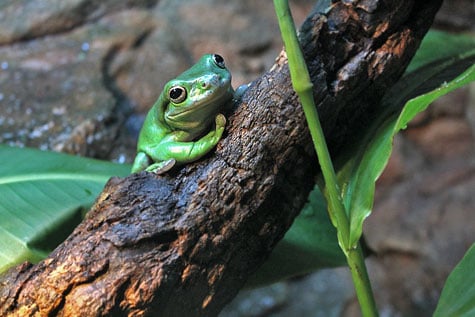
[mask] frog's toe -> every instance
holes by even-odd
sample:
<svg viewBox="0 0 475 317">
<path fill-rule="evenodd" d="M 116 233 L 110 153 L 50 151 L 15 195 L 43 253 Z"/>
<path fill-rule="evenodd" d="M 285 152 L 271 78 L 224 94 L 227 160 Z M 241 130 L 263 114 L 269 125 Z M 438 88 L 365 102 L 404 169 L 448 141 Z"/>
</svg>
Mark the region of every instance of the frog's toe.
<svg viewBox="0 0 475 317">
<path fill-rule="evenodd" d="M 176 162 L 176 160 L 174 159 L 170 159 L 168 160 L 156 163 L 153 164 L 148 167 L 147 167 L 146 171 L 155 173 L 155 174 L 159 175 L 163 174 L 167 172 L 175 166 Z"/>
<path fill-rule="evenodd" d="M 223 127 L 223 129 L 226 124 L 226 119 L 224 115 L 220 113 L 218 114 L 217 114 L 215 119 L 216 127 L 219 128 L 217 127 L 222 127 Z"/>
</svg>

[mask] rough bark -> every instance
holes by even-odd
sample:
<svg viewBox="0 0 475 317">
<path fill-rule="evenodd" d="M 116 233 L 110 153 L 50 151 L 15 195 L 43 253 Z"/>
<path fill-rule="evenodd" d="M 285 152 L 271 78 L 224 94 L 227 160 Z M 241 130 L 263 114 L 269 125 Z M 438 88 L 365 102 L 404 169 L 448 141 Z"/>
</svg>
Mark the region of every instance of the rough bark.
<svg viewBox="0 0 475 317">
<path fill-rule="evenodd" d="M 12 269 L 0 278 L 0 316 L 54 316 L 152 315 L 159 316 L 215 316 L 233 298 L 248 276 L 259 267 L 288 228 L 304 203 L 318 171 L 303 113 L 291 86 L 285 55 L 281 54 L 273 68 L 252 84 L 239 108 L 229 118 L 226 135 L 215 151 L 204 160 L 181 168 L 165 176 L 158 176 L 144 172 L 121 179 L 111 179 L 84 220 L 67 240 L 46 259 L 36 265 L 24 264 Z M 441 1 L 391 1 L 364 0 L 335 2 L 325 16 L 315 13 L 308 18 L 301 30 L 301 40 L 312 77 L 317 105 L 333 154 L 337 156 L 340 148 L 349 143 L 363 125 L 371 120 L 371 115 L 385 91 L 400 77 L 430 25 Z"/>
</svg>

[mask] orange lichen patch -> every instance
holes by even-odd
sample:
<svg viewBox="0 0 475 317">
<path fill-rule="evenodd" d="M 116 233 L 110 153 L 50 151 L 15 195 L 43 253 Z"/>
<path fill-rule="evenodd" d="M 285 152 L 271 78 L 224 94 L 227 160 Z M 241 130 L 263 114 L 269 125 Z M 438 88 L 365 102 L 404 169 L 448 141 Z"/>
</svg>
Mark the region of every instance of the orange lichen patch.
<svg viewBox="0 0 475 317">
<path fill-rule="evenodd" d="M 408 42 L 409 37 L 411 30 L 407 29 L 402 32 L 402 33 L 395 37 L 390 37 L 386 43 L 382 48 L 384 50 L 385 48 L 392 53 L 392 54 L 400 57 L 405 53 Z"/>
<path fill-rule="evenodd" d="M 209 249 L 210 239 L 208 234 L 204 233 L 199 239 L 198 241 L 193 248 L 191 253 L 190 256 L 192 258 L 199 256 L 202 251 L 205 250 Z"/>
<path fill-rule="evenodd" d="M 223 244 L 224 240 L 225 242 L 225 237 L 223 235 L 219 234 L 215 236 L 212 240 L 212 246 L 215 247 L 219 246 L 219 245 Z"/>
<path fill-rule="evenodd" d="M 181 276 L 182 283 L 186 282 L 190 277 L 191 276 L 192 276 L 196 269 L 196 265 L 189 265 L 184 268 L 184 269 Z"/>
<path fill-rule="evenodd" d="M 270 70 L 270 72 L 277 71 L 277 70 L 282 68 L 284 65 L 288 63 L 287 55 L 285 50 L 283 49 L 276 58 L 275 61 L 275 63 Z"/>
<path fill-rule="evenodd" d="M 20 307 L 17 312 L 18 314 L 15 316 L 24 316 L 33 315 L 35 311 L 37 311 L 37 307 L 35 304 L 31 304 L 29 305 L 25 305 Z M 37 312 L 39 314 L 41 314 L 41 312 Z"/>
<path fill-rule="evenodd" d="M 159 288 L 163 281 L 164 277 L 163 269 L 159 269 L 150 271 L 149 274 L 140 276 L 139 280 L 132 281 L 129 286 L 124 293 L 125 297 L 121 305 L 125 305 L 130 308 L 135 307 L 139 307 L 145 303 L 151 301 L 154 295 L 153 290 Z"/>
<path fill-rule="evenodd" d="M 209 294 L 203 301 L 202 308 L 206 308 L 209 304 L 212 301 L 213 297 L 214 294 Z"/>
<path fill-rule="evenodd" d="M 389 24 L 390 23 L 386 22 L 377 26 L 377 27 L 373 35 L 374 38 L 378 38 L 379 37 L 385 32 L 386 32 L 389 26 Z"/>
<path fill-rule="evenodd" d="M 54 280 L 58 277 L 67 274 L 71 275 L 72 273 L 76 273 L 81 272 L 82 268 L 74 261 L 72 261 L 69 263 L 66 262 L 62 264 L 57 266 L 50 274 L 51 279 Z"/>
<path fill-rule="evenodd" d="M 385 69 L 391 66 L 387 64 L 390 60 L 392 65 L 396 65 L 401 57 L 402 59 L 407 50 L 408 46 L 413 45 L 413 41 L 411 41 L 411 30 L 407 29 L 400 33 L 395 36 L 391 36 L 375 53 L 372 58 L 368 66 L 368 74 L 370 77 L 377 77 L 381 74 L 387 70 Z M 375 76 L 374 73 L 379 74 Z"/>
<path fill-rule="evenodd" d="M 224 264 L 219 264 L 215 266 L 214 266 L 208 274 L 208 285 L 214 285 L 218 279 L 222 276 L 223 272 L 224 272 L 225 266 Z"/>
<path fill-rule="evenodd" d="M 96 198 L 98 204 L 102 203 L 106 201 L 111 197 L 110 193 L 106 192 L 102 192 L 97 199 Z"/>
<path fill-rule="evenodd" d="M 136 307 L 139 302 L 141 297 L 140 294 L 140 285 L 138 281 L 133 281 L 135 282 L 131 283 L 129 287 L 125 290 L 124 295 L 124 301 L 120 304 L 124 306 L 135 307 Z"/>
<path fill-rule="evenodd" d="M 53 259 L 49 258 L 48 258 L 44 260 L 44 264 L 45 266 L 49 266 L 53 261 Z"/>
</svg>

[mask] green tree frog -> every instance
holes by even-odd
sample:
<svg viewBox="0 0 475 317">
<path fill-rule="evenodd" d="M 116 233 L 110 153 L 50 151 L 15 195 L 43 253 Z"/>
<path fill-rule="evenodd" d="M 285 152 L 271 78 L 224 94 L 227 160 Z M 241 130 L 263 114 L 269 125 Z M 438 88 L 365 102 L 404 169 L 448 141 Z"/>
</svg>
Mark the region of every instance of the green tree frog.
<svg viewBox="0 0 475 317">
<path fill-rule="evenodd" d="M 147 115 L 139 135 L 136 155 L 131 172 L 138 172 L 143 170 L 161 174 L 171 169 L 175 165 L 188 163 L 199 159 L 212 150 L 221 138 L 226 124 L 226 119 L 222 113 L 231 105 L 235 93 L 231 85 L 231 75 L 225 65 L 224 59 L 219 54 L 206 54 L 196 64 L 166 84 L 159 97 Z M 216 128 L 210 129 L 214 121 Z"/>
</svg>

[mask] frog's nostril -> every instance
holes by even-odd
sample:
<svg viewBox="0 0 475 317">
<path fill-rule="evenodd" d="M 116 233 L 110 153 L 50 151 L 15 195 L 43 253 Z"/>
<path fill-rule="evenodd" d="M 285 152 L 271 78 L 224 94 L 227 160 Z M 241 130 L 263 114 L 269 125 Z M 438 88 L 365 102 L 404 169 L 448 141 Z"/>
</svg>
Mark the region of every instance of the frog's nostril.
<svg viewBox="0 0 475 317">
<path fill-rule="evenodd" d="M 220 82 L 221 76 L 217 76 L 213 75 L 215 76 L 208 76 L 205 78 L 201 78 L 197 83 L 201 90 L 208 90 L 212 88 L 220 85 Z"/>
</svg>

